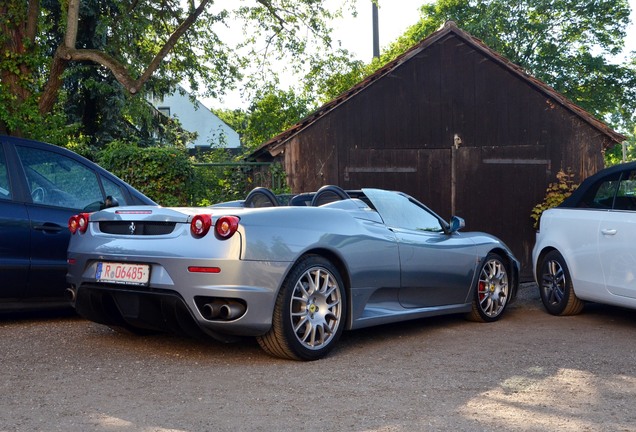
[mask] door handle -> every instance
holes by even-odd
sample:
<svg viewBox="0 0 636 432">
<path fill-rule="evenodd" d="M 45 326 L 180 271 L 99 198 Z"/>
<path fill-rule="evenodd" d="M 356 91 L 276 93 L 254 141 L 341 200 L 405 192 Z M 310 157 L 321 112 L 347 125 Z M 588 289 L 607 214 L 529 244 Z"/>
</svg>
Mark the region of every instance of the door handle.
<svg viewBox="0 0 636 432">
<path fill-rule="evenodd" d="M 604 235 L 615 235 L 617 232 L 617 230 L 615 229 L 602 229 L 601 232 Z"/>
<path fill-rule="evenodd" d="M 48 223 L 43 223 L 45 224 L 34 225 L 33 228 L 35 230 L 49 232 L 59 232 L 64 228 L 56 224 Z"/>
</svg>

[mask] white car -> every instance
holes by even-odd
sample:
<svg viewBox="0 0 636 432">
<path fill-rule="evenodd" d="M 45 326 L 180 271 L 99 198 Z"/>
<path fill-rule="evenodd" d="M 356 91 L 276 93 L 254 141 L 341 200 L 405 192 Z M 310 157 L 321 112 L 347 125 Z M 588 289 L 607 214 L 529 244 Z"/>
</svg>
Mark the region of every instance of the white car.
<svg viewBox="0 0 636 432">
<path fill-rule="evenodd" d="M 542 301 L 548 312 L 555 315 L 572 315 L 581 312 L 585 301 L 595 302 L 636 309 L 636 162 L 615 166 L 605 169 L 586 179 L 559 207 L 547 210 L 542 215 L 533 252 L 533 264 L 535 279 L 538 284 Z"/>
</svg>

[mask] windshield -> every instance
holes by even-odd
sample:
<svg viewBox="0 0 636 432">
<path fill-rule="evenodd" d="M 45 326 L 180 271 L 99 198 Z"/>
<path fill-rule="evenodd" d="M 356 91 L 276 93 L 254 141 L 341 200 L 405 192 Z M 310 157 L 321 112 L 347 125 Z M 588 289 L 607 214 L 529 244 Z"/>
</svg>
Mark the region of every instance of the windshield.
<svg viewBox="0 0 636 432">
<path fill-rule="evenodd" d="M 394 228 L 398 228 L 421 231 L 438 232 L 443 232 L 444 228 L 440 218 L 416 200 L 402 193 L 377 189 L 363 189 L 364 194 L 367 196 L 382 218 L 387 226 Z"/>
</svg>

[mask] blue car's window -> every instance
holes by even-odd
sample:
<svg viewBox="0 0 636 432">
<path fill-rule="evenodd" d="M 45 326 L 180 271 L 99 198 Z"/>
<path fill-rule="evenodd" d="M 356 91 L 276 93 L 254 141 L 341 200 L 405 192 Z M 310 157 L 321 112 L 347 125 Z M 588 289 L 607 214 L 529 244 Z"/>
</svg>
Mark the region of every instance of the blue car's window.
<svg viewBox="0 0 636 432">
<path fill-rule="evenodd" d="M 436 232 L 442 232 L 443 228 L 437 216 L 433 214 L 416 202 L 408 197 L 398 193 L 374 189 L 363 189 L 365 195 L 369 198 L 387 226 L 394 228 L 399 228 L 419 231 Z"/>
<path fill-rule="evenodd" d="M 2 147 L 0 147 L 0 199 L 10 199 L 11 195 L 9 182 L 6 161 Z"/>
<path fill-rule="evenodd" d="M 119 205 L 124 205 L 128 204 L 125 199 L 121 189 L 118 185 L 113 182 L 102 176 L 101 178 L 104 189 L 107 196 L 112 196 L 118 201 Z"/>
<path fill-rule="evenodd" d="M 102 193 L 95 172 L 79 162 L 60 154 L 35 148 L 16 146 L 25 171 L 33 202 L 40 204 L 67 208 L 82 209 L 92 203 L 103 201 Z"/>
</svg>

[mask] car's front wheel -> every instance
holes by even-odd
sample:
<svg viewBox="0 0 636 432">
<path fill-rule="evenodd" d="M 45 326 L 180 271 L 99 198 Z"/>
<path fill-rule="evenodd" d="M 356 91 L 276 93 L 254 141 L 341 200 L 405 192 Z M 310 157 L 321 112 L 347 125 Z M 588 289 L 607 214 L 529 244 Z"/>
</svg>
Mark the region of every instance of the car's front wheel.
<svg viewBox="0 0 636 432">
<path fill-rule="evenodd" d="M 337 268 L 329 261 L 323 257 L 315 255 L 309 255 L 299 259 L 285 280 L 277 297 L 272 319 L 272 327 L 265 335 L 257 337 L 260 346 L 271 355 L 279 357 L 300 360 L 315 360 L 327 355 L 339 338 L 345 325 L 346 297 L 343 281 Z"/>
<path fill-rule="evenodd" d="M 580 313 L 583 309 L 584 303 L 576 296 L 568 268 L 562 255 L 558 251 L 554 250 L 546 255 L 541 264 L 539 275 L 539 287 L 541 299 L 546 309 L 550 314 L 557 315 L 572 315 Z"/>
<path fill-rule="evenodd" d="M 510 294 L 510 279 L 507 268 L 505 263 L 499 255 L 494 253 L 488 254 L 481 267 L 479 272 L 479 276 L 472 303 L 472 310 L 467 317 L 471 320 L 481 322 L 492 322 L 499 319 L 507 306 Z"/>
</svg>

